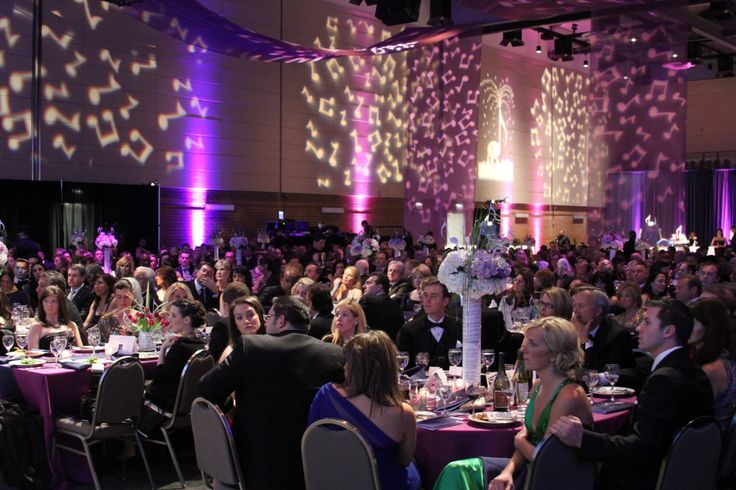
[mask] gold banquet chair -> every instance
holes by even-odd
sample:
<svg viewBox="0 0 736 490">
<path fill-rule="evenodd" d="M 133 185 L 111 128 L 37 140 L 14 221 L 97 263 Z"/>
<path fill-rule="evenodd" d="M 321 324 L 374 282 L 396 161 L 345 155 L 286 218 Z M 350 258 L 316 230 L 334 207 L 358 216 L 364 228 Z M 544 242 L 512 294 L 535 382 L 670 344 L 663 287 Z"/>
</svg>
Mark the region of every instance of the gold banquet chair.
<svg viewBox="0 0 736 490">
<path fill-rule="evenodd" d="M 134 439 L 139 448 L 152 488 L 154 487 L 149 465 L 136 428 L 141 414 L 144 386 L 144 373 L 141 364 L 133 357 L 122 357 L 110 365 L 103 373 L 99 383 L 94 410 L 91 421 L 82 420 L 72 417 L 61 417 L 55 420 L 56 429 L 52 441 L 52 462 L 57 448 L 86 456 L 92 476 L 95 488 L 99 490 L 100 486 L 90 449 L 94 445 L 106 439 L 121 439 L 129 443 Z M 81 443 L 83 450 L 59 443 L 57 439 L 58 434 L 78 439 Z"/>
<path fill-rule="evenodd" d="M 202 397 L 194 399 L 191 409 L 191 420 L 196 454 L 197 464 L 202 474 L 203 482 L 207 485 L 207 477 L 213 478 L 214 489 L 235 489 L 244 490 L 240 466 L 230 426 L 226 418 L 217 406 Z"/>
<path fill-rule="evenodd" d="M 318 420 L 309 426 L 302 437 L 301 448 L 306 490 L 380 490 L 380 481 L 378 475 L 376 461 L 371 446 L 353 425 L 343 420 L 329 418 Z"/>
</svg>

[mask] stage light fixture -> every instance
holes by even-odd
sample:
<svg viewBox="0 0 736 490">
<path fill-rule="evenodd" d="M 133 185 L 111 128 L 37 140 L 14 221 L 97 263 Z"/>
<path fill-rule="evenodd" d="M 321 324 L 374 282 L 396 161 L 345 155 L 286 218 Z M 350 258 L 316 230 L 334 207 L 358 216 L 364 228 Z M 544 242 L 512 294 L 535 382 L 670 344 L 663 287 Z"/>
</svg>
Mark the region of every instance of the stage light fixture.
<svg viewBox="0 0 736 490">
<path fill-rule="evenodd" d="M 386 26 L 404 24 L 418 21 L 421 0 L 378 0 L 375 13 L 375 17 L 382 21 Z"/>
<path fill-rule="evenodd" d="M 535 51 L 537 54 L 541 54 L 542 50 L 541 45 L 538 44 L 536 47 Z"/>
<path fill-rule="evenodd" d="M 553 51 L 548 51 L 548 58 L 556 61 L 560 60 L 566 62 L 574 60 L 573 52 L 572 39 L 570 36 L 566 36 L 555 39 Z"/>
<path fill-rule="evenodd" d="M 507 47 L 509 44 L 513 47 L 519 47 L 524 45 L 524 43 L 521 30 L 515 30 L 511 31 L 503 32 L 502 42 L 501 40 L 500 45 Z"/>
<path fill-rule="evenodd" d="M 636 43 L 638 39 L 634 36 L 631 36 L 629 40 L 632 43 Z"/>
<path fill-rule="evenodd" d="M 679 55 L 677 54 L 679 53 L 675 52 L 672 54 L 672 58 L 675 59 L 677 59 Z"/>
</svg>

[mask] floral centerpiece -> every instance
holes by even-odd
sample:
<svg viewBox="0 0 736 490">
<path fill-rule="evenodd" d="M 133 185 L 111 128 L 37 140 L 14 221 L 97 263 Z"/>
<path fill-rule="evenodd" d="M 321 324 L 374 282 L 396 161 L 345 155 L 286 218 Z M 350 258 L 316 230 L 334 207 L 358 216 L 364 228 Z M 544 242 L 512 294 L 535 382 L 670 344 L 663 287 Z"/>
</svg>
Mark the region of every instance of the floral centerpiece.
<svg viewBox="0 0 736 490">
<path fill-rule="evenodd" d="M 118 245 L 118 241 L 115 236 L 113 227 L 106 231 L 102 226 L 97 228 L 98 235 L 95 240 L 95 245 L 99 248 L 103 250 L 104 261 L 103 268 L 104 272 L 109 274 L 111 271 L 111 250 Z"/>
<path fill-rule="evenodd" d="M 0 240 L 0 267 L 4 266 L 6 263 L 8 258 L 8 254 L 9 252 L 7 246 L 3 243 L 1 239 Z"/>
<path fill-rule="evenodd" d="M 394 257 L 400 257 L 403 253 L 406 247 L 406 242 L 403 237 L 395 236 L 389 240 L 388 245 L 394 252 Z"/>
<path fill-rule="evenodd" d="M 130 311 L 126 313 L 128 321 L 130 321 L 132 330 L 138 334 L 139 351 L 152 351 L 156 349 L 153 341 L 152 332 L 169 325 L 169 321 L 166 317 L 164 309 L 165 303 L 161 304 L 152 311 L 149 306 L 151 297 L 150 284 L 146 292 L 145 305 L 138 304 L 132 307 Z"/>
<path fill-rule="evenodd" d="M 496 229 L 492 224 L 496 218 L 496 211 L 490 205 L 488 215 L 475 220 L 471 233 L 461 245 L 456 238 L 450 239 L 454 247 L 446 249 L 444 259 L 439 267 L 438 278 L 450 292 L 461 294 L 463 305 L 463 376 L 468 383 L 476 385 L 480 382 L 480 328 L 481 309 L 480 298 L 485 295 L 498 294 L 504 291 L 512 271 L 510 264 L 505 260 L 502 254 L 507 250 L 510 243 L 509 239 L 496 236 Z"/>
<path fill-rule="evenodd" d="M 208 245 L 213 248 L 214 252 L 214 260 L 216 261 L 220 260 L 219 253 L 220 248 L 224 246 L 224 240 L 221 235 L 221 232 L 216 232 L 210 237 Z"/>
<path fill-rule="evenodd" d="M 355 236 L 351 243 L 350 250 L 350 254 L 354 257 L 360 257 L 366 259 L 374 257 L 379 252 L 379 241 L 375 238 L 365 238 L 362 233 Z"/>
<path fill-rule="evenodd" d="M 260 231 L 257 236 L 257 242 L 261 245 L 261 249 L 265 249 L 265 246 L 270 243 L 270 236 L 264 231 Z"/>
<path fill-rule="evenodd" d="M 86 247 L 86 234 L 84 230 L 73 230 L 72 234 L 69 242 L 77 248 Z"/>
<path fill-rule="evenodd" d="M 230 247 L 236 251 L 236 265 L 242 265 L 242 249 L 246 247 L 248 243 L 248 239 L 241 234 L 234 234 L 231 238 L 229 242 Z"/>
</svg>

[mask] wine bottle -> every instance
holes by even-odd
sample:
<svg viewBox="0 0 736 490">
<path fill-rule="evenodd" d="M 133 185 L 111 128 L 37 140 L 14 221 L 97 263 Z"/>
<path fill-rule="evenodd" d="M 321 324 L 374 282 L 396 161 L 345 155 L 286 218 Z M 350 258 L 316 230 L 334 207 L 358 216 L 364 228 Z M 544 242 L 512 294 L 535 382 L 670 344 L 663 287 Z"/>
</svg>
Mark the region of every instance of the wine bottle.
<svg viewBox="0 0 736 490">
<path fill-rule="evenodd" d="M 514 380 L 516 403 L 517 407 L 523 404 L 528 400 L 529 392 L 529 387 L 531 379 L 531 374 L 526 370 L 525 365 L 521 351 L 519 349 L 517 356 L 517 360 L 513 376 L 513 382 Z"/>
<path fill-rule="evenodd" d="M 504 357 L 504 352 L 499 353 L 497 374 L 493 388 L 493 401 L 494 411 L 508 412 L 510 408 L 511 397 L 512 397 L 511 385 L 505 370 Z"/>
</svg>

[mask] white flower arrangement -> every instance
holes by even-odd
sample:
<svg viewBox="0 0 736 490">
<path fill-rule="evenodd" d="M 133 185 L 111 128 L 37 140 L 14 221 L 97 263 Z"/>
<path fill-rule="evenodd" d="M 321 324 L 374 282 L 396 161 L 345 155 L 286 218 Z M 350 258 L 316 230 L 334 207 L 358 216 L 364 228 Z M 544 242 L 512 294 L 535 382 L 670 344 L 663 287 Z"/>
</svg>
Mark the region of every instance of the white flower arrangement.
<svg viewBox="0 0 736 490">
<path fill-rule="evenodd" d="M 354 257 L 361 257 L 367 259 L 375 255 L 379 250 L 379 243 L 377 239 L 373 238 L 364 238 L 363 234 L 358 234 L 353 239 L 350 246 L 350 255 Z"/>
<path fill-rule="evenodd" d="M 389 247 L 394 250 L 394 255 L 399 256 L 405 250 L 406 246 L 406 241 L 401 237 L 395 237 L 390 239 L 388 243 Z"/>
<path fill-rule="evenodd" d="M 217 232 L 210 237 L 209 241 L 209 245 L 214 248 L 219 248 L 223 247 L 224 243 L 224 239 L 222 237 L 220 232 Z"/>
<path fill-rule="evenodd" d="M 268 234 L 264 231 L 260 231 L 262 232 L 259 232 L 257 238 L 257 242 L 264 245 L 270 243 L 270 238 Z"/>
<path fill-rule="evenodd" d="M 428 235 L 420 235 L 417 240 L 417 244 L 418 243 L 425 246 L 435 245 L 435 240 L 433 236 L 430 234 L 426 234 Z"/>
<path fill-rule="evenodd" d="M 118 242 L 115 236 L 113 227 L 106 231 L 103 227 L 98 227 L 97 231 L 98 235 L 95 240 L 95 244 L 99 249 L 108 248 L 112 248 L 117 246 Z"/>
<path fill-rule="evenodd" d="M 81 245 L 86 244 L 86 234 L 84 230 L 74 230 L 72 234 L 71 233 L 70 243 L 76 247 L 79 248 Z"/>
<path fill-rule="evenodd" d="M 605 233 L 601 238 L 601 247 L 605 250 L 611 249 L 616 250 L 623 250 L 623 239 L 622 235 L 615 233 Z"/>
<path fill-rule="evenodd" d="M 230 247 L 235 249 L 242 248 L 246 247 L 248 243 L 248 239 L 244 236 L 240 235 L 235 235 L 233 236 L 232 236 L 229 242 Z"/>
<path fill-rule="evenodd" d="M 9 252 L 7 247 L 1 239 L 0 241 L 0 267 L 4 266 L 6 264 L 8 257 Z"/>
</svg>

